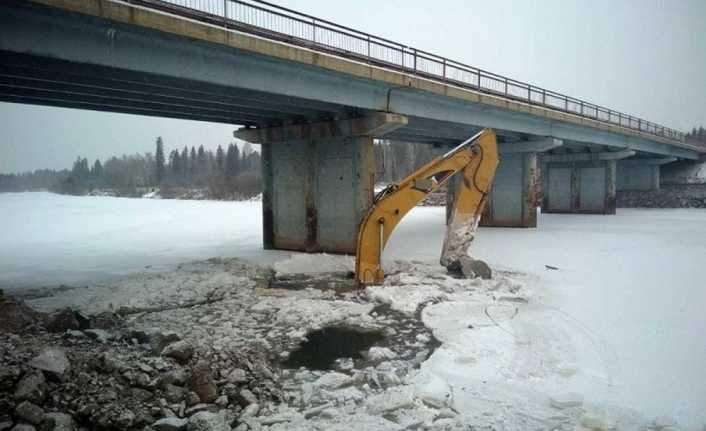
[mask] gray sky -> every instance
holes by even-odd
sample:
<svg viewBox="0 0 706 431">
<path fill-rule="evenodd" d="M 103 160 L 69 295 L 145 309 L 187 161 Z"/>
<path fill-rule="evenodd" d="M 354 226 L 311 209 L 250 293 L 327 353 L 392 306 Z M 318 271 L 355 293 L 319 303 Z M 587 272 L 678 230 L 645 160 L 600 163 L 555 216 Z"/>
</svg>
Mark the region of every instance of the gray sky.
<svg viewBox="0 0 706 431">
<path fill-rule="evenodd" d="M 326 0 L 281 0 L 280 4 L 423 49 L 475 66 L 686 131 L 695 125 L 706 125 L 706 2 L 702 0 L 497 0 L 490 2 L 486 0 L 359 0 L 346 2 Z M 0 103 L 0 122 L 3 132 L 0 138 L 0 173 L 47 167 L 56 168 L 69 167 L 78 154 L 91 160 L 116 154 L 152 151 L 156 136 L 161 135 L 167 148 L 200 145 L 211 148 L 232 141 L 233 126 L 186 121 Z"/>
</svg>

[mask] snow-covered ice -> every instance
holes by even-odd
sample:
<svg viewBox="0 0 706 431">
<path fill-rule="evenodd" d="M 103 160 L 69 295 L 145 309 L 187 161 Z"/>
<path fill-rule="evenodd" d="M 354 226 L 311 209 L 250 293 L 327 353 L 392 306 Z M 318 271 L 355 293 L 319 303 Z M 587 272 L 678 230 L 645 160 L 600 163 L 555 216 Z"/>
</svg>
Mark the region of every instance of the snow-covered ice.
<svg viewBox="0 0 706 431">
<path fill-rule="evenodd" d="M 564 411 L 551 406 L 551 400 L 583 399 L 585 424 L 617 425 L 609 405 L 634 408 L 661 425 L 668 417 L 694 430 L 706 423 L 706 296 L 703 267 L 706 262 L 706 210 L 619 210 L 616 216 L 541 215 L 538 229 L 480 229 L 470 253 L 488 262 L 499 274 L 492 284 L 479 284 L 494 301 L 484 301 L 476 295 L 467 295 L 451 283 L 441 283 L 434 289 L 434 274 L 401 273 L 410 286 L 409 293 L 396 285 L 368 292 L 376 301 L 385 302 L 403 312 L 411 312 L 420 304 L 439 301 L 425 306 L 421 317 L 444 344 L 423 365 L 414 387 L 424 389 L 423 376 L 431 385 L 425 389 L 437 402 L 446 381 L 455 407 L 467 408 L 466 414 L 482 417 L 486 409 L 502 412 L 507 406 L 536 401 L 524 410 L 529 422 L 554 414 Z M 79 283 L 189 260 L 221 256 L 236 256 L 270 264 L 288 258 L 292 253 L 261 251 L 260 203 L 254 202 L 218 202 L 59 196 L 47 193 L 0 194 L 0 288 L 66 283 Z M 431 267 L 437 263 L 444 235 L 444 208 L 415 208 L 394 233 L 384 256 L 387 267 L 396 259 L 417 260 Z M 309 258 L 298 258 L 279 265 L 284 272 L 304 266 Z M 510 293 L 516 283 L 532 294 L 527 304 Z M 350 265 L 333 260 L 325 266 L 342 269 Z"/>
</svg>

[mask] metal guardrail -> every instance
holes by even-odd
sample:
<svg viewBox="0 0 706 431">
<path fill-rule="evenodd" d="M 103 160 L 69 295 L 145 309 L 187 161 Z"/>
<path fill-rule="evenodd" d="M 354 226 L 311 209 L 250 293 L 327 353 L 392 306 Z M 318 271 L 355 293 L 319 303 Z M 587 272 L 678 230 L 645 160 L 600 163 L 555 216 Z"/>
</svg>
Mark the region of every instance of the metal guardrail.
<svg viewBox="0 0 706 431">
<path fill-rule="evenodd" d="M 563 112 L 683 142 L 686 134 L 676 130 L 582 100 L 493 73 L 386 39 L 343 26 L 261 0 L 123 0 L 129 3 L 150 8 L 242 32 L 311 49 L 424 78 Z"/>
</svg>

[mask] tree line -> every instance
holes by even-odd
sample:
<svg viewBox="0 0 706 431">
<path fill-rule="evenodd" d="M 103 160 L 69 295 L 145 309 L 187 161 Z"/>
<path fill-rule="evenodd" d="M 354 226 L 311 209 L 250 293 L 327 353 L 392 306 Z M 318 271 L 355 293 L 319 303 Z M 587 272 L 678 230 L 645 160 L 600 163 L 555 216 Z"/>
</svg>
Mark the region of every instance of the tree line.
<svg viewBox="0 0 706 431">
<path fill-rule="evenodd" d="M 158 191 L 162 197 L 191 197 L 198 196 L 203 198 L 230 199 L 248 198 L 261 192 L 260 154 L 247 142 L 241 148 L 233 142 L 224 148 L 219 145 L 215 152 L 202 146 L 172 150 L 166 157 L 163 139 L 159 136 L 156 140 L 154 153 L 113 156 L 102 162 L 98 158 L 91 165 L 86 158 L 78 157 L 70 170 L 40 170 L 30 173 L 0 175 L 0 192 L 40 190 L 48 190 L 60 193 L 81 195 L 98 191 L 121 196 L 140 196 L 150 191 Z M 198 190 L 197 195 L 192 192 Z"/>
<path fill-rule="evenodd" d="M 687 143 L 692 143 L 706 145 L 706 129 L 703 127 L 697 127 L 699 128 L 694 127 L 691 132 L 687 133 L 685 138 Z"/>
<path fill-rule="evenodd" d="M 156 140 L 154 153 L 113 156 L 102 162 L 98 158 L 91 165 L 86 158 L 78 157 L 74 163 L 72 169 L 56 170 L 45 169 L 19 174 L 0 174 L 0 192 L 15 192 L 37 190 L 47 190 L 67 194 L 85 194 L 95 190 L 107 190 L 121 196 L 139 196 L 158 188 L 163 197 L 188 197 L 187 190 L 200 189 L 204 198 L 227 199 L 246 198 L 260 193 L 262 188 L 259 153 L 253 150 L 249 143 L 243 144 L 242 149 L 232 142 L 224 148 L 220 146 L 214 152 L 203 147 L 185 147 L 166 152 L 163 141 L 160 136 Z M 376 168 L 376 183 L 387 183 L 399 180 L 433 158 L 435 154 L 431 145 L 381 140 L 376 142 L 374 149 Z"/>
</svg>

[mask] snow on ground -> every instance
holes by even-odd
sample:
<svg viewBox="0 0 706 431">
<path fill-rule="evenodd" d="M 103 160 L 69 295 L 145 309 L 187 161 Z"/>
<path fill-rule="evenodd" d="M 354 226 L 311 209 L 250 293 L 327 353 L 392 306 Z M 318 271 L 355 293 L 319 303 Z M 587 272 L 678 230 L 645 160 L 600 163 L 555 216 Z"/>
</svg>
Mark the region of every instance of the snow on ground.
<svg viewBox="0 0 706 431">
<path fill-rule="evenodd" d="M 444 344 L 422 365 L 422 377 L 409 383 L 438 393 L 439 379 L 451 387 L 455 405 L 478 424 L 486 411 L 494 418 L 505 409 L 525 410 L 526 424 L 536 423 L 535 429 L 549 426 L 551 396 L 556 404 L 582 396 L 587 409 L 585 421 L 626 419 L 626 411 L 616 412 L 614 406 L 633 408 L 651 418 L 668 415 L 694 430 L 706 423 L 706 356 L 706 297 L 702 267 L 706 260 L 706 210 L 619 210 L 617 216 L 541 215 L 539 229 L 481 229 L 470 251 L 501 272 L 487 289 L 490 300 L 474 297 L 450 282 L 439 282 L 439 275 L 427 270 L 415 274 L 414 269 L 437 262 L 443 238 L 443 208 L 426 207 L 414 209 L 395 232 L 384 256 L 389 285 L 367 291 L 371 298 L 408 313 L 418 305 L 433 301 L 423 309 L 422 318 Z M 283 260 L 292 253 L 261 251 L 260 204 L 249 202 L 182 201 L 59 196 L 46 193 L 0 194 L 0 287 L 83 282 L 188 260 L 231 255 L 269 264 Z M 279 264 L 279 272 L 305 267 L 309 257 L 301 257 Z M 395 259 L 420 261 L 395 275 Z M 343 268 L 350 264 L 329 257 L 328 267 Z M 506 294 L 517 284 L 528 298 Z"/>
</svg>

